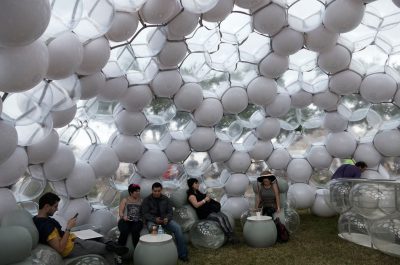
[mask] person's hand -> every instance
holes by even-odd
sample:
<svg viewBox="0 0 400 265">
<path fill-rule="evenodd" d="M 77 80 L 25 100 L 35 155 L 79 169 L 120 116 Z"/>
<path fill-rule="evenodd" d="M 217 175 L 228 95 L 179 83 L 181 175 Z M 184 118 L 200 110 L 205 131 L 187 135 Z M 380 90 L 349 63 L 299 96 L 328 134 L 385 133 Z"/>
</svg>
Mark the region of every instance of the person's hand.
<svg viewBox="0 0 400 265">
<path fill-rule="evenodd" d="M 156 223 L 159 224 L 163 224 L 164 223 L 163 219 L 159 218 L 161 217 L 156 217 Z"/>
<path fill-rule="evenodd" d="M 77 218 L 72 218 L 68 220 L 66 228 L 69 229 L 70 229 L 76 226 L 76 224 Z"/>
<path fill-rule="evenodd" d="M 212 199 L 207 195 L 204 200 L 207 202 L 208 202 Z"/>
<path fill-rule="evenodd" d="M 278 207 L 276 211 L 277 214 L 281 213 L 280 212 L 280 208 Z"/>
<path fill-rule="evenodd" d="M 127 216 L 123 216 L 123 220 L 125 221 L 129 221 L 128 217 Z"/>
<path fill-rule="evenodd" d="M 163 220 L 163 224 L 166 225 L 168 222 L 168 218 L 164 218 Z"/>
</svg>

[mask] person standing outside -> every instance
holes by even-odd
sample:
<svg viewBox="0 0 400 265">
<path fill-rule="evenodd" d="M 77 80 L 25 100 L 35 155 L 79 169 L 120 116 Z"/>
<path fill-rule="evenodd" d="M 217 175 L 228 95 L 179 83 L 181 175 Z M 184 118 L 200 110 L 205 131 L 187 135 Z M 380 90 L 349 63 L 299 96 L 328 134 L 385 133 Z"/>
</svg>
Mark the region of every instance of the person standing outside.
<svg viewBox="0 0 400 265">
<path fill-rule="evenodd" d="M 344 164 L 339 167 L 332 176 L 331 180 L 332 179 L 345 178 L 352 178 L 354 179 L 361 178 L 361 173 L 365 171 L 368 167 L 366 163 L 362 161 L 358 161 L 360 162 L 355 163 L 355 165 L 348 164 Z"/>
<path fill-rule="evenodd" d="M 178 253 L 178 257 L 181 261 L 185 262 L 189 262 L 188 256 L 188 252 L 182 230 L 179 224 L 173 220 L 173 214 L 172 205 L 168 197 L 162 194 L 162 186 L 160 182 L 155 182 L 152 186 L 152 193 L 143 200 L 142 205 L 142 212 L 144 219 L 147 223 L 147 225 L 149 232 L 154 225 L 161 225 L 165 229 L 170 231 L 174 234 L 176 241 Z"/>
</svg>

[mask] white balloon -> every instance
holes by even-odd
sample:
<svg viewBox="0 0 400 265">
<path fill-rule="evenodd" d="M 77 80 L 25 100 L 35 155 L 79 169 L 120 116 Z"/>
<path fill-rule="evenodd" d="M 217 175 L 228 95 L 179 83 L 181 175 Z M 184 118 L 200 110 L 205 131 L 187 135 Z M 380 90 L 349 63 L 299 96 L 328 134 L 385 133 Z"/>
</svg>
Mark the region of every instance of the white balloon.
<svg viewBox="0 0 400 265">
<path fill-rule="evenodd" d="M 114 151 L 118 157 L 120 162 L 133 163 L 139 160 L 142 156 L 145 150 L 143 143 L 135 136 L 130 136 L 121 134 L 117 134 L 109 139 L 109 144 Z"/>
<path fill-rule="evenodd" d="M 162 71 L 157 74 L 152 81 L 151 86 L 153 91 L 156 96 L 163 97 L 171 98 L 177 93 L 179 89 L 182 85 L 183 81 L 179 71 L 177 70 L 172 70 L 170 71 Z"/>
<path fill-rule="evenodd" d="M 367 164 L 369 168 L 373 168 L 379 165 L 380 162 L 382 158 L 379 152 L 377 151 L 372 143 L 363 143 L 358 145 L 356 150 L 354 154 L 354 159 L 357 161 L 363 161 Z"/>
<path fill-rule="evenodd" d="M 332 162 L 333 158 L 328 152 L 325 146 L 323 145 L 313 145 L 307 155 L 307 158 L 312 167 L 313 167 L 317 169 L 329 168 Z"/>
<path fill-rule="evenodd" d="M 230 168 L 232 172 L 243 173 L 245 173 L 249 167 L 251 163 L 251 159 L 248 153 L 244 152 L 236 151 L 235 150 L 227 162 L 228 167 Z"/>
<path fill-rule="evenodd" d="M 256 78 L 248 85 L 247 90 L 248 97 L 250 102 L 258 105 L 263 106 L 267 105 L 273 102 L 277 95 L 277 84 L 275 80 L 261 76 Z"/>
<path fill-rule="evenodd" d="M 43 139 L 41 141 L 29 146 L 28 145 L 26 149 L 29 161 L 29 164 L 36 164 L 43 163 L 46 161 L 57 151 L 59 143 L 59 136 L 57 132 L 53 129 L 50 133 L 49 135 L 48 135 Z"/>
<path fill-rule="evenodd" d="M 273 146 L 271 142 L 269 141 L 264 141 L 258 140 L 255 145 L 253 149 L 249 153 L 252 159 L 257 160 L 267 160 L 267 159 L 271 154 L 273 150 Z"/>
<path fill-rule="evenodd" d="M 128 39 L 133 36 L 138 26 L 139 21 L 137 13 L 134 13 L 117 11 L 115 14 L 110 28 L 106 34 L 106 37 L 110 40 L 116 42 L 121 42 Z"/>
<path fill-rule="evenodd" d="M 326 196 L 325 193 L 329 193 L 329 190 L 325 189 L 318 189 L 316 192 L 316 196 L 313 204 L 311 208 L 311 212 L 316 215 L 320 217 L 331 217 L 337 214 L 335 210 L 334 210 L 327 204 L 325 199 L 323 198 Z"/>
<path fill-rule="evenodd" d="M 11 190 L 6 188 L 0 188 L 0 220 L 8 213 L 13 211 L 17 209 L 17 203 L 15 198 Z"/>
<path fill-rule="evenodd" d="M 270 3 L 272 1 L 270 0 L 236 0 L 235 4 L 240 7 L 246 9 L 248 9 L 253 10 L 258 8 L 262 6 L 264 6 Z"/>
<path fill-rule="evenodd" d="M 158 55 L 158 57 L 160 64 L 160 69 L 163 69 L 176 68 L 181 61 L 183 60 L 186 55 L 187 51 L 187 47 L 184 41 L 176 41 L 172 42 L 167 40 L 162 49 Z"/>
<path fill-rule="evenodd" d="M 299 32 L 289 28 L 286 28 L 282 30 L 272 38 L 272 48 L 275 53 L 282 56 L 286 56 L 294 54 L 302 48 L 304 43 L 304 39 L 303 34 Z"/>
<path fill-rule="evenodd" d="M 213 126 L 217 124 L 221 119 L 223 116 L 223 108 L 221 103 L 218 99 L 212 98 L 207 98 L 202 101 L 202 102 L 199 107 L 195 110 L 194 115 L 194 120 L 196 121 L 197 125 L 204 126 Z"/>
<path fill-rule="evenodd" d="M 95 185 L 95 174 L 93 169 L 90 165 L 85 162 L 78 160 L 75 165 L 72 171 L 69 175 L 66 180 L 66 186 L 69 196 L 73 198 L 80 198 L 86 196 Z"/>
<path fill-rule="evenodd" d="M 97 96 L 99 90 L 103 89 L 105 85 L 105 77 L 103 73 L 102 72 L 98 72 L 87 76 L 83 76 L 79 78 L 81 85 L 81 99 L 83 100 L 92 98 L 96 96 Z"/>
<path fill-rule="evenodd" d="M 267 161 L 267 165 L 268 164 L 270 168 L 277 169 L 286 169 L 287 166 L 290 160 L 290 155 L 286 149 L 275 149 L 269 157 Z"/>
<path fill-rule="evenodd" d="M 0 165 L 0 187 L 6 187 L 10 185 L 15 184 L 24 173 L 28 166 L 28 157 L 24 149 L 20 147 L 17 147 L 10 157 L 4 161 Z"/>
<path fill-rule="evenodd" d="M 242 197 L 229 197 L 222 203 L 221 204 L 221 211 L 229 213 L 235 220 L 240 219 L 243 213 L 244 213 L 248 210 L 250 206 L 249 203 L 246 198 Z"/>
<path fill-rule="evenodd" d="M 167 169 L 168 167 L 168 160 L 166 156 L 162 151 L 158 150 L 147 150 L 143 155 L 137 163 L 137 166 L 138 170 L 143 177 L 153 179 L 160 177 Z"/>
<path fill-rule="evenodd" d="M 313 94 L 312 96 L 312 94 L 308 92 L 303 90 L 300 90 L 290 95 L 291 99 L 291 106 L 295 108 L 302 108 L 306 107 L 312 103 Z"/>
<path fill-rule="evenodd" d="M 327 91 L 320 93 L 314 94 L 313 97 L 313 103 L 318 107 L 327 111 L 331 111 L 336 110 L 338 101 L 339 101 L 339 96 L 327 90 Z"/>
<path fill-rule="evenodd" d="M 168 34 L 168 39 L 171 40 L 182 40 L 186 36 L 193 32 L 198 24 L 199 18 L 200 16 L 197 14 L 195 14 L 190 10 L 185 9 L 181 12 L 169 22 L 167 26 Z"/>
<path fill-rule="evenodd" d="M 1 145 L 0 152 L 0 163 L 1 163 L 10 157 L 14 152 L 17 147 L 18 136 L 16 130 L 12 124 L 2 120 L 0 120 L 0 147 Z"/>
<path fill-rule="evenodd" d="M 124 77 L 118 77 L 116 78 L 108 79 L 103 87 L 99 88 L 97 97 L 99 100 L 106 101 L 116 101 L 120 99 L 126 92 L 128 88 L 128 80 Z"/>
<path fill-rule="evenodd" d="M 93 168 L 95 176 L 98 177 L 110 177 L 118 168 L 120 163 L 118 157 L 112 148 L 104 144 L 100 144 L 96 145 L 92 145 L 88 147 L 88 150 L 86 150 L 81 158 L 82 159 L 86 160 L 89 165 Z"/>
<path fill-rule="evenodd" d="M 279 117 L 283 116 L 289 112 L 291 103 L 291 99 L 289 95 L 290 94 L 282 93 L 276 96 L 271 103 L 266 106 L 266 112 L 272 117 Z"/>
<path fill-rule="evenodd" d="M 334 47 L 339 36 L 339 34 L 330 31 L 322 25 L 312 31 L 306 33 L 305 36 L 305 44 L 308 49 L 316 52 L 320 52 L 332 49 Z"/>
<path fill-rule="evenodd" d="M 248 97 L 246 92 L 243 88 L 239 87 L 231 87 L 224 93 L 221 100 L 223 107 L 225 113 L 233 114 L 237 114 L 241 112 L 247 108 L 248 102 Z"/>
<path fill-rule="evenodd" d="M 202 19 L 206 21 L 213 22 L 219 22 L 226 18 L 229 15 L 233 9 L 234 4 L 234 0 L 226 0 L 222 1 L 218 1 L 218 3 L 210 10 L 202 14 Z"/>
<path fill-rule="evenodd" d="M 194 131 L 189 139 L 190 146 L 191 146 L 194 151 L 203 152 L 208 150 L 213 146 L 216 139 L 216 136 L 213 128 L 203 127 L 197 127 Z"/>
<path fill-rule="evenodd" d="M 47 46 L 49 54 L 49 63 L 48 70 L 46 76 L 47 79 L 55 80 L 67 78 L 69 76 L 75 73 L 82 62 L 83 58 L 83 46 L 78 37 L 74 33 L 70 32 L 66 32 L 52 40 Z"/>
<path fill-rule="evenodd" d="M 323 126 L 323 127 L 328 129 L 332 131 L 333 132 L 338 132 L 343 131 L 347 128 L 348 122 L 348 120 L 340 114 L 337 112 L 327 112 L 324 119 Z"/>
<path fill-rule="evenodd" d="M 114 120 L 117 127 L 119 131 L 120 132 L 125 135 L 137 135 L 141 132 L 142 132 L 145 127 L 147 124 L 147 120 L 145 116 L 142 112 L 131 112 L 121 108 L 119 112 L 114 113 Z"/>
<path fill-rule="evenodd" d="M 77 71 L 81 75 L 89 75 L 100 71 L 106 64 L 110 57 L 110 48 L 108 40 L 104 37 L 100 37 L 90 41 L 84 45 L 83 50 L 83 57 L 82 62 Z"/>
<path fill-rule="evenodd" d="M 327 28 L 333 32 L 340 33 L 348 32 L 356 28 L 360 24 L 363 17 L 364 16 L 365 6 L 363 2 L 358 0 L 337 0 L 330 3 L 327 7 L 324 13 L 323 22 L 326 28 Z"/>
<path fill-rule="evenodd" d="M 332 73 L 336 73 L 342 70 L 343 70 L 349 66 L 351 59 L 351 54 L 349 50 L 348 50 L 344 47 L 340 45 L 336 45 L 336 46 L 328 50 L 321 52 L 318 57 L 318 64 L 320 68 L 327 72 Z"/>
<path fill-rule="evenodd" d="M 209 153 L 210 157 L 213 162 L 224 162 L 228 160 L 231 156 L 234 151 L 234 149 L 231 143 L 230 142 L 226 142 L 219 140 L 217 140 L 214 145 L 209 151 Z"/>
<path fill-rule="evenodd" d="M 397 88 L 397 84 L 395 80 L 387 74 L 381 73 L 376 73 L 378 74 L 373 74 L 366 76 L 363 80 L 361 84 L 360 91 L 361 96 L 372 103 L 378 103 L 387 102 L 392 100 L 396 92 Z"/>
<path fill-rule="evenodd" d="M 248 187 L 249 183 L 249 179 L 246 174 L 245 174 L 238 173 L 230 175 L 230 176 L 226 182 L 224 187 L 225 193 L 229 196 L 243 196 L 246 191 Z"/>
<path fill-rule="evenodd" d="M 165 150 L 165 153 L 169 161 L 173 162 L 174 163 L 181 162 L 183 161 L 190 155 L 191 151 L 190 147 L 187 141 L 181 140 L 172 140 Z"/>
<path fill-rule="evenodd" d="M 400 139 L 400 132 L 397 128 L 393 130 L 387 130 L 379 132 L 375 137 L 373 142 L 375 147 L 382 155 L 387 156 L 400 156 L 400 145 L 394 143 L 399 143 Z"/>
<path fill-rule="evenodd" d="M 279 135 L 280 129 L 280 124 L 278 119 L 270 117 L 267 117 L 256 129 L 256 133 L 258 137 L 259 138 L 266 141 L 271 139 Z"/>
<path fill-rule="evenodd" d="M 393 2 L 396 6 L 400 7 L 400 0 L 393 0 Z"/>
<path fill-rule="evenodd" d="M 173 17 L 179 6 L 176 0 L 148 0 L 142 7 L 139 12 L 141 16 L 142 19 L 146 22 L 152 24 L 162 24 L 166 23 L 169 19 Z"/>
<path fill-rule="evenodd" d="M 19 92 L 27 90 L 38 84 L 46 75 L 49 64 L 49 54 L 46 46 L 42 41 L 38 40 L 26 46 L 6 48 L 0 48 L 0 91 L 7 92 Z"/>
<path fill-rule="evenodd" d="M 279 32 L 287 23 L 287 17 L 285 9 L 278 5 L 273 3 L 257 11 L 253 16 L 253 20 L 254 28 L 258 31 L 272 36 Z"/>
<path fill-rule="evenodd" d="M 51 158 L 44 162 L 43 167 L 44 173 L 47 180 L 53 181 L 57 181 L 65 179 L 71 173 L 74 168 L 75 164 L 75 157 L 70 147 L 60 142 L 57 150 Z"/>
<path fill-rule="evenodd" d="M 287 167 L 287 174 L 290 180 L 296 183 L 299 182 L 303 183 L 307 183 L 310 178 L 313 171 L 311 166 L 307 160 L 305 159 L 297 159 L 297 158 L 290 161 Z"/>
<path fill-rule="evenodd" d="M 74 118 L 77 111 L 77 107 L 75 103 L 72 107 L 63 110 L 55 111 L 51 111 L 51 113 L 53 121 L 53 127 L 56 128 L 60 128 L 65 126 L 69 124 Z"/>
<path fill-rule="evenodd" d="M 357 142 L 353 135 L 349 132 L 344 132 L 330 133 L 327 138 L 326 141 L 326 146 L 327 150 L 333 157 L 344 158 L 351 158 L 357 146 Z"/>
<path fill-rule="evenodd" d="M 280 55 L 274 52 L 270 52 L 266 57 L 262 59 L 259 65 L 259 68 L 260 74 L 266 77 L 271 78 L 277 78 L 281 76 L 289 67 L 289 57 Z"/>
<path fill-rule="evenodd" d="M 50 21 L 51 13 L 50 4 L 48 0 L 38 0 L 34 1 L 28 0 L 21 0 L 17 1 L 9 0 L 4 0 L 1 2 L 0 17 L 0 47 L 10 47 L 27 45 L 39 38 L 46 29 Z"/>
<path fill-rule="evenodd" d="M 358 92 L 361 84 L 362 79 L 360 75 L 354 72 L 349 70 L 346 70 L 335 74 L 330 78 L 329 83 L 330 91 L 331 91 L 339 95 L 350 95 Z"/>
<path fill-rule="evenodd" d="M 312 207 L 313 203 L 314 203 L 316 191 L 315 188 L 303 183 L 296 183 L 294 184 L 289 186 L 288 194 L 288 199 L 290 199 L 294 201 L 296 210 L 297 209 L 301 209 L 308 208 Z"/>
<path fill-rule="evenodd" d="M 174 102 L 178 110 L 181 110 L 190 112 L 198 108 L 202 104 L 203 98 L 202 88 L 199 84 L 193 83 L 185 83 L 180 89 L 177 93 L 174 98 Z"/>
<path fill-rule="evenodd" d="M 114 215 L 110 210 L 109 210 L 102 209 L 92 212 L 88 220 L 88 224 L 96 227 L 100 227 L 100 229 L 99 233 L 104 234 L 102 235 L 107 235 L 108 231 L 110 231 L 113 227 L 117 226 L 117 220 Z"/>
<path fill-rule="evenodd" d="M 130 111 L 134 112 L 136 111 L 140 111 L 145 107 L 151 103 L 153 95 L 150 89 L 147 85 L 140 85 L 138 86 L 134 86 L 128 87 L 127 91 L 124 93 L 120 100 L 121 105 L 127 110 Z"/>
<path fill-rule="evenodd" d="M 87 199 L 83 198 L 76 199 L 72 199 L 68 200 L 69 199 L 62 199 L 63 203 L 62 202 L 59 206 L 58 214 L 63 218 L 67 220 L 71 219 L 76 213 L 79 213 L 79 218 L 77 218 L 77 220 L 76 225 L 79 226 L 85 224 L 86 224 L 89 219 L 92 209 Z"/>
</svg>

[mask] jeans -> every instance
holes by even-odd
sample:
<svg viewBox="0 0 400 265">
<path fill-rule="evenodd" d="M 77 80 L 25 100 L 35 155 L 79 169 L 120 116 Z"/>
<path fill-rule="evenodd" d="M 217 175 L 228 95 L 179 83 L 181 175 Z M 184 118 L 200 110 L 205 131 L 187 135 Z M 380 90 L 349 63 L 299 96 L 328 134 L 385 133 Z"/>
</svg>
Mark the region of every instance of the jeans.
<svg viewBox="0 0 400 265">
<path fill-rule="evenodd" d="M 114 253 L 106 250 L 106 244 L 98 241 L 90 240 L 84 240 L 77 238 L 74 241 L 74 247 L 70 254 L 65 258 L 73 258 L 91 254 L 95 254 L 103 256 L 108 262 L 110 264 L 114 264 Z"/>
<path fill-rule="evenodd" d="M 162 225 L 163 228 L 173 233 L 176 241 L 177 249 L 179 258 L 183 258 L 188 256 L 188 252 L 183 234 L 182 230 L 179 224 L 173 220 L 170 220 L 166 225 Z M 147 221 L 147 227 L 150 232 L 152 227 L 152 226 L 156 224 L 154 223 L 149 221 L 148 223 Z"/>
<path fill-rule="evenodd" d="M 262 215 L 266 215 L 271 217 L 272 219 L 273 217 L 273 215 L 276 211 L 276 209 L 272 207 L 263 207 L 262 211 Z"/>
<path fill-rule="evenodd" d="M 124 247 L 126 243 L 129 235 L 130 234 L 132 235 L 132 239 L 134 247 L 136 247 L 140 237 L 140 232 L 144 224 L 140 221 L 126 221 L 122 219 L 120 219 L 118 223 L 118 228 L 120 232 L 120 235 L 118 239 L 118 244 Z"/>
</svg>

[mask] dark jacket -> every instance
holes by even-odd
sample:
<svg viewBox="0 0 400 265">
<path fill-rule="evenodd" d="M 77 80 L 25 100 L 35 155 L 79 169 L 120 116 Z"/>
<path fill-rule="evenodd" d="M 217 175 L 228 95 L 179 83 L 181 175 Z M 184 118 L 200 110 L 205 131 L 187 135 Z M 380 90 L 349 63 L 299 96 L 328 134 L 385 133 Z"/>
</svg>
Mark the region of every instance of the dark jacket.
<svg viewBox="0 0 400 265">
<path fill-rule="evenodd" d="M 162 219 L 166 217 L 169 221 L 173 219 L 173 214 L 172 205 L 169 199 L 165 195 L 161 195 L 161 197 L 159 198 L 155 198 L 151 195 L 150 195 L 144 199 L 141 206 L 142 211 L 142 215 L 146 221 L 156 222 L 156 217 L 160 217 Z M 158 203 L 159 205 L 159 209 L 160 213 L 158 215 Z"/>
<path fill-rule="evenodd" d="M 346 178 L 361 178 L 361 172 L 360 168 L 359 168 L 354 165 L 347 164 L 343 164 L 336 170 L 331 179 Z"/>
</svg>

